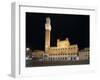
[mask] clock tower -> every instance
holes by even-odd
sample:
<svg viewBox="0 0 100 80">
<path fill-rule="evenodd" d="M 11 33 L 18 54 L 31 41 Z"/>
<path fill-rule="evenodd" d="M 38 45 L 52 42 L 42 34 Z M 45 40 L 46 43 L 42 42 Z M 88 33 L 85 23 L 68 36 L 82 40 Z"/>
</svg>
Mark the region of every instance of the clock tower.
<svg viewBox="0 0 100 80">
<path fill-rule="evenodd" d="M 50 42 L 51 30 L 51 24 L 50 17 L 48 17 L 46 18 L 45 29 L 45 51 L 49 50 L 47 49 L 50 48 Z"/>
</svg>

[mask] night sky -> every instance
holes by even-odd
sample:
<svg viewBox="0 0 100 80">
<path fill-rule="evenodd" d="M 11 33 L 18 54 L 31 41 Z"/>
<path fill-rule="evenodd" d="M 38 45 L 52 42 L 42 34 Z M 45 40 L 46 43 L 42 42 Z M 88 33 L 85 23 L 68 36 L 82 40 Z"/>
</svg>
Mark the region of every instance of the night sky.
<svg viewBox="0 0 100 80">
<path fill-rule="evenodd" d="M 44 50 L 45 34 L 45 25 L 46 17 L 50 17 L 51 21 L 51 28 L 52 26 L 51 35 L 51 44 L 49 45 L 54 46 L 56 46 L 57 42 L 57 38 L 61 39 L 59 40 L 63 40 L 67 37 L 68 37 L 71 44 L 78 44 L 80 50 L 81 49 L 82 49 L 86 47 L 89 47 L 89 15 L 77 15 L 71 14 L 73 15 L 69 14 L 57 14 L 59 13 L 55 14 L 39 13 L 33 13 L 27 12 L 26 15 L 26 47 L 28 47 L 32 49 L 33 50 Z"/>
</svg>

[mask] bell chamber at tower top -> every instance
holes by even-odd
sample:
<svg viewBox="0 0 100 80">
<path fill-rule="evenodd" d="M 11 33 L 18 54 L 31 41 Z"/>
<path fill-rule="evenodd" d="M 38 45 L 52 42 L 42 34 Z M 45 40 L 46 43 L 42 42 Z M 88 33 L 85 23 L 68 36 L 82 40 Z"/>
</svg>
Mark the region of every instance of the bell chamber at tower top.
<svg viewBox="0 0 100 80">
<path fill-rule="evenodd" d="M 47 30 L 51 30 L 51 23 L 50 25 L 51 22 L 50 17 L 48 17 L 46 18 L 45 29 Z"/>
</svg>

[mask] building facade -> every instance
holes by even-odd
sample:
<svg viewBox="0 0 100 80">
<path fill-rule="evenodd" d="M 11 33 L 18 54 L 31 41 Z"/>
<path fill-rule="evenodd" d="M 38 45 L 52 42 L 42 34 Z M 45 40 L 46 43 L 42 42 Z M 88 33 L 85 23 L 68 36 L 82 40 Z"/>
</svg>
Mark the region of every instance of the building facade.
<svg viewBox="0 0 100 80">
<path fill-rule="evenodd" d="M 89 60 L 89 48 L 85 48 L 79 51 L 79 59 L 82 60 Z"/>
</svg>

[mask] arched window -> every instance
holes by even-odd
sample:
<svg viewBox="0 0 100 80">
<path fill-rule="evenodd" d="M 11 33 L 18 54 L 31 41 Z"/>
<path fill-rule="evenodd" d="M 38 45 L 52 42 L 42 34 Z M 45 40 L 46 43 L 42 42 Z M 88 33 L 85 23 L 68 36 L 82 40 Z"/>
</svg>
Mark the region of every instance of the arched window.
<svg viewBox="0 0 100 80">
<path fill-rule="evenodd" d="M 67 59 L 67 57 L 64 58 Z"/>
</svg>

